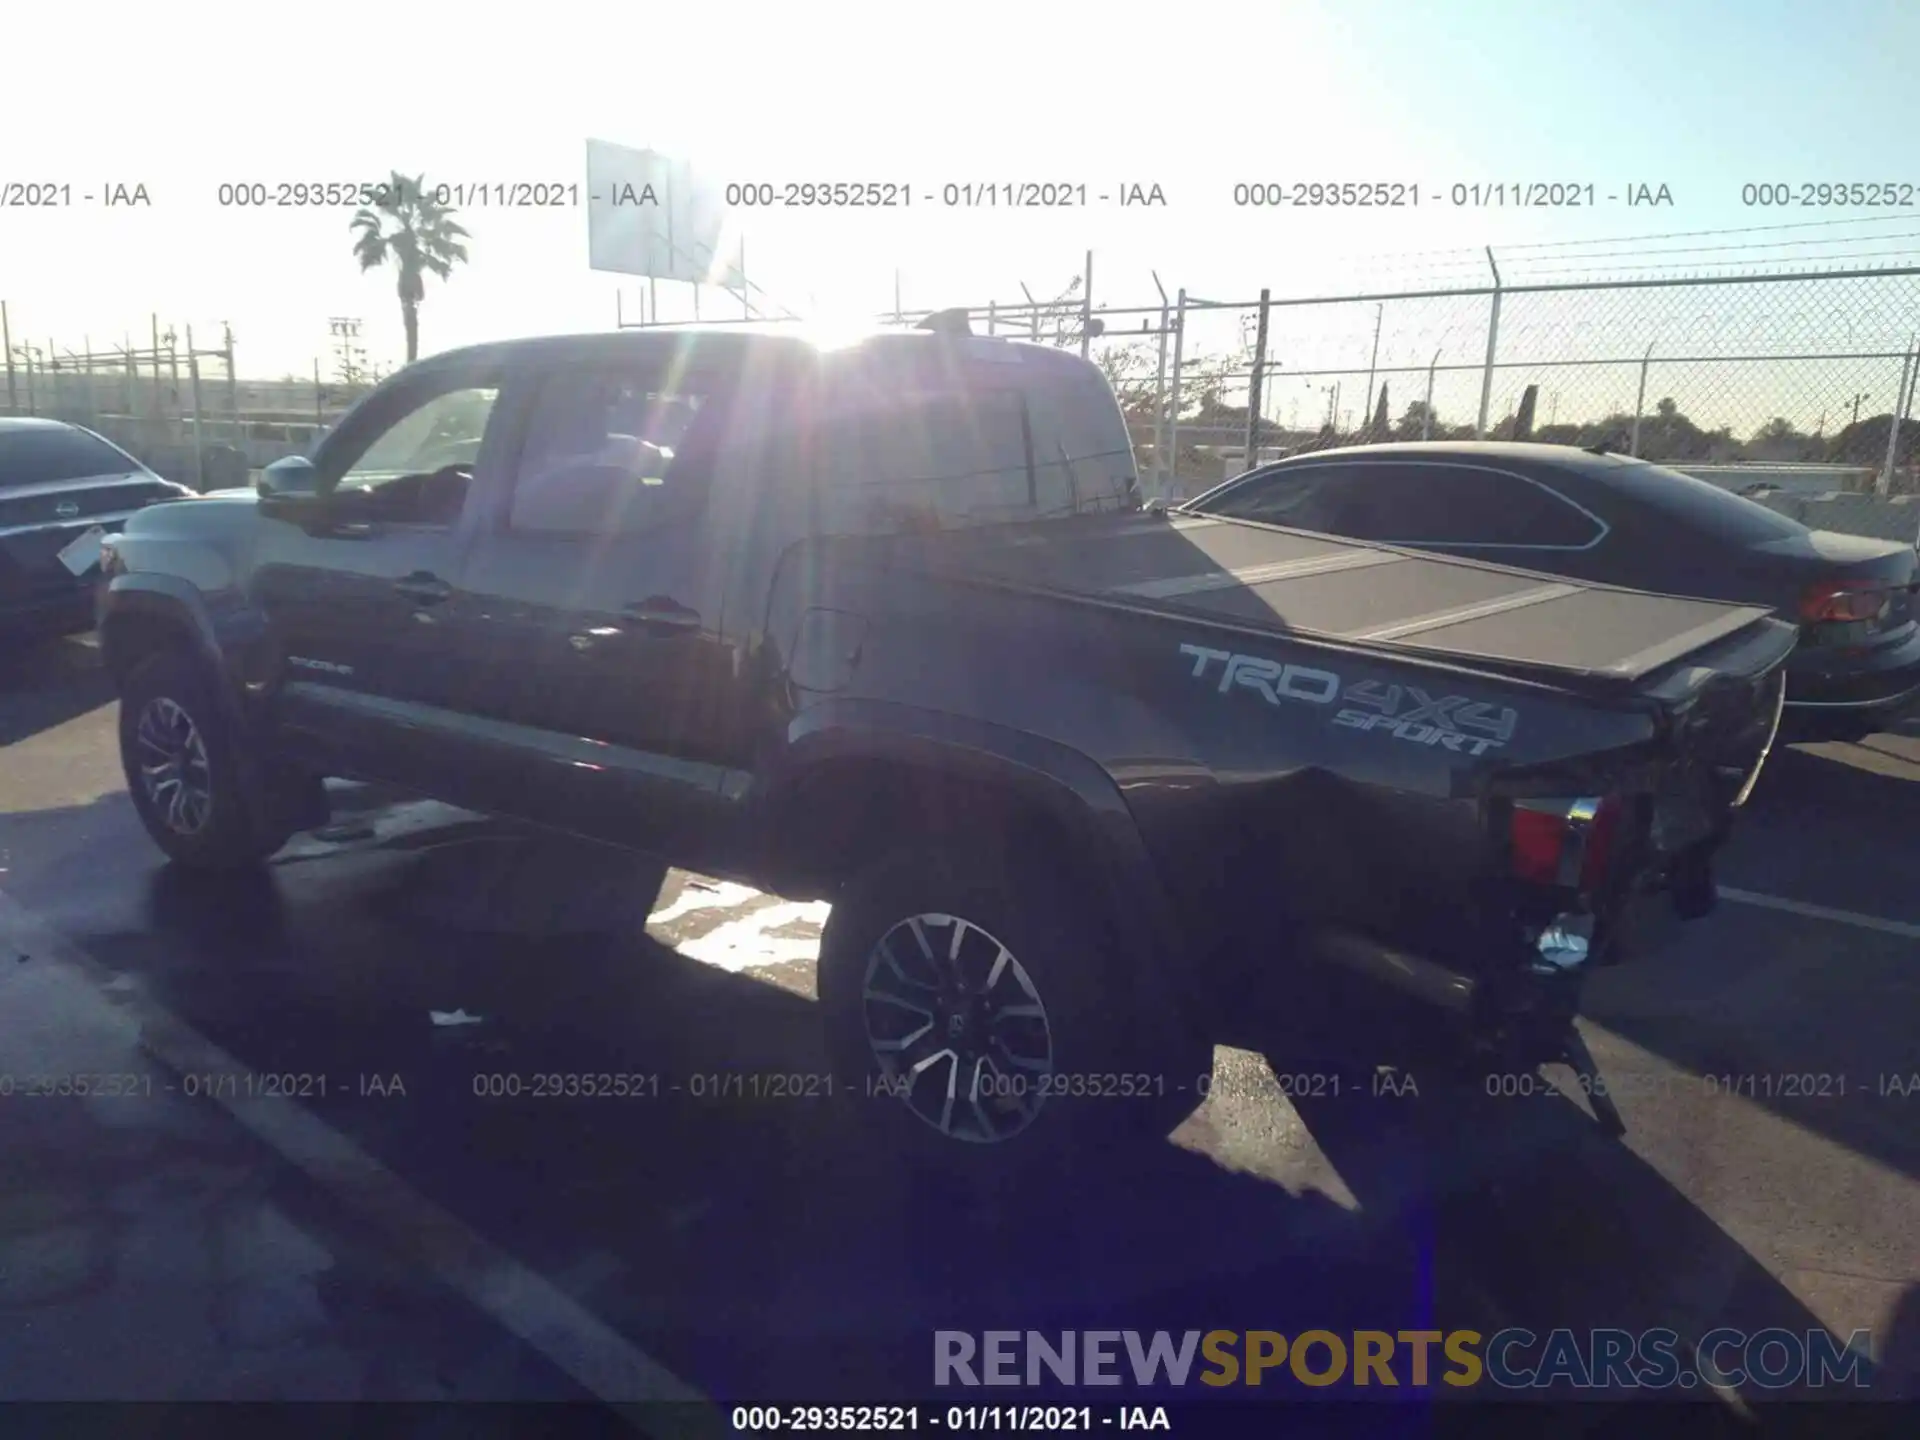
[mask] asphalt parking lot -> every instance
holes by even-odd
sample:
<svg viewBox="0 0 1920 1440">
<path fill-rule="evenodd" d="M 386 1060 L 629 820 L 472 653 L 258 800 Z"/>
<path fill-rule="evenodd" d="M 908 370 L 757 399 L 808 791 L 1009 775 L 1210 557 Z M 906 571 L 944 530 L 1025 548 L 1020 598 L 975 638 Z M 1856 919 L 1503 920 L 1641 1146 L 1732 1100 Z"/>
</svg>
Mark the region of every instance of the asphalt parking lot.
<svg viewBox="0 0 1920 1440">
<path fill-rule="evenodd" d="M 825 908 L 523 842 L 435 807 L 362 791 L 337 797 L 372 833 L 296 842 L 257 884 L 199 882 L 162 867 L 122 792 L 109 687 L 87 642 L 9 653 L 0 687 L 0 1073 L 16 1079 L 0 1110 L 0 1399 L 884 1399 L 928 1390 L 934 1329 L 1629 1328 L 1872 1331 L 1875 1399 L 1920 1393 L 1920 738 L 1788 750 L 1776 757 L 1721 868 L 1727 900 L 1670 960 L 1602 974 L 1591 987 L 1587 1033 L 1631 1129 L 1613 1143 L 1563 1095 L 1375 1094 L 1367 1075 L 1428 1073 L 1391 1033 L 1323 1054 L 1255 996 L 1216 1054 L 1211 1098 L 1168 1142 L 1101 1187 L 972 1206 L 865 1144 L 858 1094 L 775 1096 L 764 1077 L 821 1075 L 810 962 Z M 625 1100 L 487 1096 L 495 1077 L 590 1072 L 634 1077 Z M 1278 1075 L 1337 1070 L 1342 1095 L 1286 1099 Z M 90 1075 L 92 1095 L 27 1092 L 49 1075 Z"/>
</svg>

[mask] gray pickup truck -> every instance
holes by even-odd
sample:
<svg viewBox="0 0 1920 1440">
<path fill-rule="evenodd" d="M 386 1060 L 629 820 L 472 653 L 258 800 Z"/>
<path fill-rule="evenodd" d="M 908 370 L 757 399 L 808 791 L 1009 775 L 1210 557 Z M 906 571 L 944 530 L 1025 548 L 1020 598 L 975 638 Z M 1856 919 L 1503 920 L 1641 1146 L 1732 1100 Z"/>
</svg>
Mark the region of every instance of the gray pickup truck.
<svg viewBox="0 0 1920 1440">
<path fill-rule="evenodd" d="M 145 827 L 178 864 L 250 865 L 326 817 L 321 776 L 360 776 L 833 906 L 821 946 L 819 990 L 831 1058 L 848 1087 L 895 1100 L 864 1108 L 936 1157 L 987 1170 L 1062 1153 L 1081 1138 L 1164 1127 L 1198 1100 L 1220 988 L 1210 957 L 1251 954 L 1312 989 L 1335 967 L 1431 1003 L 1467 1048 L 1518 1065 L 1584 1059 L 1571 1024 L 1586 971 L 1648 951 L 1667 925 L 1712 907 L 1711 859 L 1773 742 L 1794 629 L 1757 608 L 1649 595 L 1235 521 L 1143 509 L 1123 416 L 1097 368 L 1061 351 L 972 335 L 950 321 L 827 349 L 797 336 L 707 328 L 519 341 L 445 353 L 405 368 L 367 397 L 308 457 L 279 462 L 250 490 L 144 509 L 108 544 L 98 602 L 103 652 L 119 687 L 125 773 Z"/>
</svg>

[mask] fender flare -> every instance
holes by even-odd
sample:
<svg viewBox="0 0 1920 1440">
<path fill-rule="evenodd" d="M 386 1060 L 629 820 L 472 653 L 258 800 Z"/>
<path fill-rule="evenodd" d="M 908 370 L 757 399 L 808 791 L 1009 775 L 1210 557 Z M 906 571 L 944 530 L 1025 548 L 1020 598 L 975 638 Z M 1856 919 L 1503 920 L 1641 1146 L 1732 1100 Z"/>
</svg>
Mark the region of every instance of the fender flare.
<svg viewBox="0 0 1920 1440">
<path fill-rule="evenodd" d="M 114 577 L 101 599 L 96 624 L 104 646 L 110 645 L 109 634 L 119 616 L 139 616 L 160 619 L 187 637 L 201 659 L 224 676 L 227 672 L 217 634 L 198 590 L 185 580 L 161 573 L 138 572 Z"/>
<path fill-rule="evenodd" d="M 1191 956 L 1154 862 L 1117 782 L 1096 760 L 1063 743 L 987 721 L 887 701 L 835 698 L 822 701 L 794 720 L 756 806 L 753 828 L 767 834 L 781 833 L 776 824 L 809 775 L 823 764 L 847 760 L 875 760 L 917 766 L 969 782 L 1003 787 L 1039 805 L 1073 837 L 1101 889 L 1112 923 L 1112 936 L 1144 1014 L 1164 1008 L 1195 1024 L 1199 1009 L 1186 968 Z"/>
<path fill-rule="evenodd" d="M 270 827 L 276 802 L 267 767 L 253 742 L 258 730 L 249 714 L 218 629 L 200 591 L 185 579 L 160 573 L 136 572 L 114 577 L 98 603 L 96 628 L 103 650 L 110 651 L 116 619 L 123 617 L 157 618 L 186 640 L 193 655 L 206 667 L 226 723 L 243 742 L 238 748 L 247 797 L 258 823 Z"/>
</svg>

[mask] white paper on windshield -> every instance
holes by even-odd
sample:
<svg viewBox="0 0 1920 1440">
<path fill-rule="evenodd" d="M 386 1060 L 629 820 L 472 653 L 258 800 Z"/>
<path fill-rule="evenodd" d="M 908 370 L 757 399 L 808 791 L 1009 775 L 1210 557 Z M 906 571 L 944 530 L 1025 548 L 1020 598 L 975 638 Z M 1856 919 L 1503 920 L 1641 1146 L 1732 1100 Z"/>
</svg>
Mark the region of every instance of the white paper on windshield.
<svg viewBox="0 0 1920 1440">
<path fill-rule="evenodd" d="M 106 533 L 104 527 L 94 526 L 71 541 L 58 552 L 57 557 L 65 568 L 76 577 L 82 576 L 98 564 L 101 556 L 102 548 L 101 543 Z"/>
</svg>

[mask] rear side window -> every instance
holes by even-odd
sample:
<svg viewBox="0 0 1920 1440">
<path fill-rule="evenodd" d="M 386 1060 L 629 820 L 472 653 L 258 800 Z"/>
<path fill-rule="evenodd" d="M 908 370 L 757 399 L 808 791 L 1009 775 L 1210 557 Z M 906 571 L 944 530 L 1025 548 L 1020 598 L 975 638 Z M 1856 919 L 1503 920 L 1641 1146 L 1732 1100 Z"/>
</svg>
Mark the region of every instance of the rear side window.
<svg viewBox="0 0 1920 1440">
<path fill-rule="evenodd" d="M 1332 531 L 1354 538 L 1392 544 L 1514 548 L 1580 548 L 1597 539 L 1602 530 L 1593 518 L 1542 485 L 1505 471 L 1455 465 L 1353 462 L 1336 468 L 1345 472 L 1332 496 Z"/>
<path fill-rule="evenodd" d="M 726 409 L 712 388 L 699 376 L 664 377 L 627 371 L 561 372 L 548 376 L 530 418 L 516 471 L 508 528 L 521 532 L 576 535 L 645 531 L 661 521 L 690 514 L 706 496 L 719 443 L 725 438 Z"/>
<path fill-rule="evenodd" d="M 106 441 L 76 429 L 35 427 L 24 429 L 0 429 L 0 489 L 100 476 L 118 475 L 139 469 L 137 463 Z"/>
<path fill-rule="evenodd" d="M 1126 423 L 1113 393 L 1097 372 L 1087 369 L 1044 378 L 1028 392 L 1038 507 L 1043 517 L 1125 509 L 1138 501 L 1136 464 Z"/>
<path fill-rule="evenodd" d="M 821 419 L 817 452 L 827 528 L 840 533 L 876 533 L 957 528 L 1035 518 L 1037 506 L 1028 453 L 1027 415 L 1021 395 L 1013 390 L 970 390 L 966 392 L 898 394 L 837 407 Z"/>
</svg>

